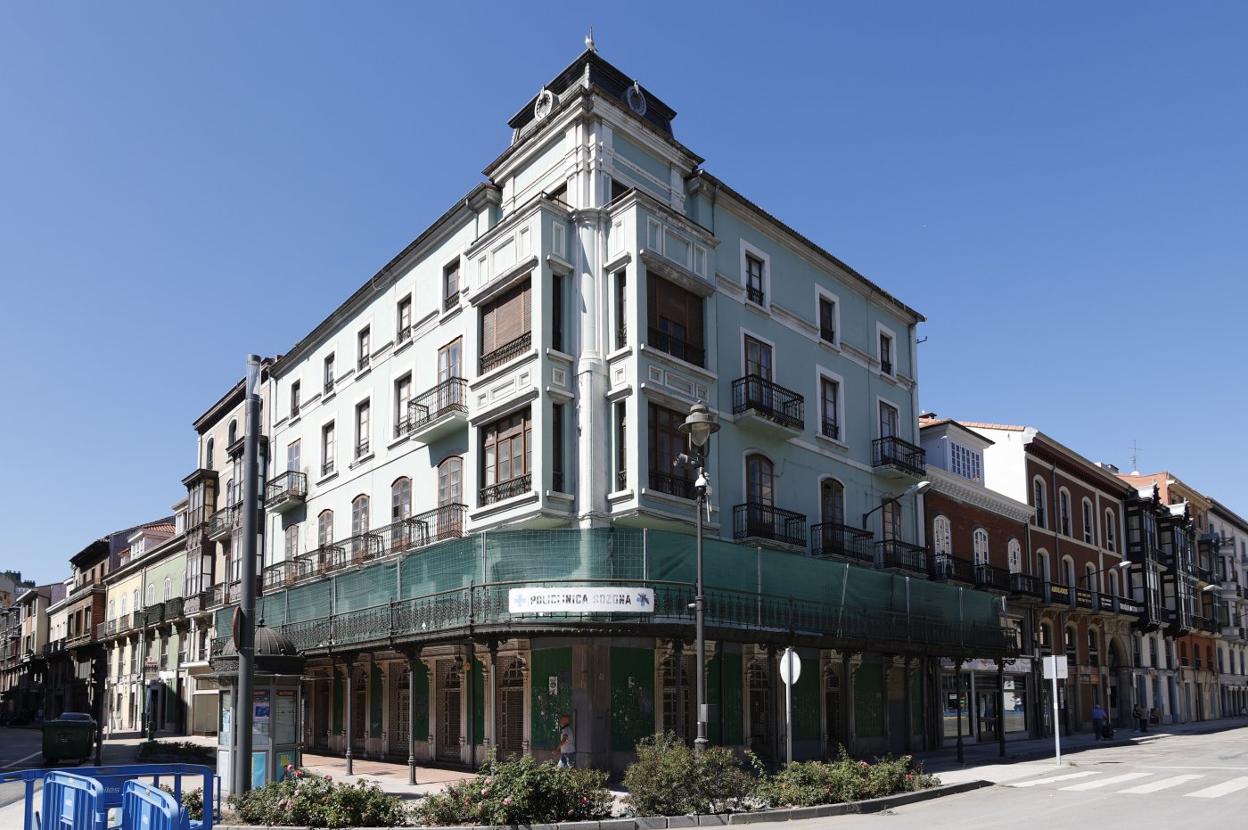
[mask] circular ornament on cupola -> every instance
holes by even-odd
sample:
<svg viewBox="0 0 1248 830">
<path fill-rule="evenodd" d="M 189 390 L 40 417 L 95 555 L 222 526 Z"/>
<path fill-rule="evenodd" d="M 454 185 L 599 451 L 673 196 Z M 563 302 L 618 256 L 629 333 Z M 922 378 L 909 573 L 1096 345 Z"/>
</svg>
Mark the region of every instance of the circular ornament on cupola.
<svg viewBox="0 0 1248 830">
<path fill-rule="evenodd" d="M 543 88 L 537 97 L 534 106 L 534 115 L 537 120 L 541 120 L 548 116 L 553 109 L 555 101 L 554 95 L 549 89 Z"/>
<path fill-rule="evenodd" d="M 628 88 L 625 94 L 625 100 L 632 111 L 639 116 L 644 116 L 647 109 L 647 100 L 638 82 L 635 80 L 632 86 Z"/>
</svg>

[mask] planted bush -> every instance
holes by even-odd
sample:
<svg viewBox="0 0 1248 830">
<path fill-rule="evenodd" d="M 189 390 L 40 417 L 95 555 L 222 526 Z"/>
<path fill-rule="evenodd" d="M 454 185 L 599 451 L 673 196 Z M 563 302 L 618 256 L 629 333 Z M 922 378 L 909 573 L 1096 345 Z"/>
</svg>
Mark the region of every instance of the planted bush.
<svg viewBox="0 0 1248 830">
<path fill-rule="evenodd" d="M 157 759 L 166 759 L 196 763 L 206 763 L 210 764 L 215 762 L 215 751 L 213 747 L 198 744 L 188 741 L 166 741 L 148 740 L 139 745 L 136 754 L 136 760 L 141 761 Z"/>
<path fill-rule="evenodd" d="M 204 807 L 202 788 L 196 788 L 192 790 L 183 792 L 181 796 L 181 805 L 190 819 L 198 821 L 202 820 Z M 160 789 L 172 795 L 176 795 L 172 787 L 161 784 Z"/>
<path fill-rule="evenodd" d="M 626 803 L 638 815 L 679 815 L 733 812 L 750 809 L 757 782 L 756 776 L 744 767 L 729 748 L 712 746 L 699 754 L 671 732 L 643 739 L 636 747 L 638 758 L 625 772 L 624 783 L 629 792 Z"/>
<path fill-rule="evenodd" d="M 927 788 L 939 783 L 938 779 L 925 773 L 909 756 L 878 758 L 875 763 L 852 760 L 842 751 L 840 757 L 834 762 L 797 762 L 787 765 L 775 774 L 760 781 L 756 792 L 759 801 L 769 807 L 810 806 L 875 798 Z"/>
<path fill-rule="evenodd" d="M 606 773 L 590 769 L 562 769 L 549 762 L 539 763 L 531 757 L 525 756 L 515 760 L 500 762 L 491 757 L 475 777 L 450 785 L 444 792 L 426 797 L 415 808 L 416 823 L 428 825 L 479 824 L 484 825 L 549 823 L 607 818 L 611 815 L 612 797 L 605 787 Z"/>
<path fill-rule="evenodd" d="M 408 815 L 399 797 L 386 794 L 379 786 L 371 783 L 339 784 L 326 777 L 315 776 L 300 770 L 291 769 L 283 781 L 271 783 L 238 796 L 230 796 L 229 804 L 239 819 L 250 824 L 277 826 L 334 827 L 387 827 L 400 826 L 408 823 Z"/>
</svg>

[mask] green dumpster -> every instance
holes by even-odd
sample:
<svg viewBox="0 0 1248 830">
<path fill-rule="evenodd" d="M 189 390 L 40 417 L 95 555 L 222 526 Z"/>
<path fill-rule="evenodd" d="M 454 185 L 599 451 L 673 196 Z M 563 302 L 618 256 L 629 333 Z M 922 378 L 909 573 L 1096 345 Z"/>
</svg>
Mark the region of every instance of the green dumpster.
<svg viewBox="0 0 1248 830">
<path fill-rule="evenodd" d="M 42 728 L 42 755 L 45 764 L 51 764 L 66 760 L 73 760 L 80 763 L 89 759 L 92 753 L 96 727 L 96 722 L 89 714 L 83 713 L 65 712 L 58 719 L 44 722 Z"/>
</svg>

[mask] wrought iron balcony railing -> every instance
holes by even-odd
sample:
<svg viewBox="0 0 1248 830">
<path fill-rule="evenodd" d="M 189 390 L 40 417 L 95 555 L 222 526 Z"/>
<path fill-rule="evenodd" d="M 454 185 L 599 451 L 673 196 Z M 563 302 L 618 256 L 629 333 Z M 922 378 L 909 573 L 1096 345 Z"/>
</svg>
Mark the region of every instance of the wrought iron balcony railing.
<svg viewBox="0 0 1248 830">
<path fill-rule="evenodd" d="M 807 528 L 806 515 L 760 503 L 747 503 L 734 506 L 733 515 L 734 539 L 767 539 L 785 544 L 796 545 L 804 548 L 807 543 L 806 532 Z"/>
<path fill-rule="evenodd" d="M 887 539 L 876 542 L 878 566 L 884 568 L 892 568 L 921 573 L 927 572 L 927 551 L 921 546 L 895 539 Z"/>
<path fill-rule="evenodd" d="M 509 362 L 520 356 L 531 348 L 532 340 L 532 332 L 525 332 L 520 336 L 482 355 L 479 361 L 479 372 L 484 374 Z"/>
<path fill-rule="evenodd" d="M 468 396 L 466 379 L 459 377 L 451 377 L 424 392 L 409 403 L 408 431 L 417 431 L 427 424 L 453 413 L 466 413 Z"/>
<path fill-rule="evenodd" d="M 660 472 L 651 470 L 649 474 L 649 489 L 681 498 L 690 499 L 695 499 L 694 481 L 684 476 Z"/>
<path fill-rule="evenodd" d="M 873 467 L 892 467 L 915 476 L 925 475 L 925 451 L 920 447 L 910 443 L 896 436 L 887 436 L 873 440 Z"/>
<path fill-rule="evenodd" d="M 265 500 L 266 506 L 272 506 L 281 502 L 303 500 L 307 494 L 307 475 L 300 471 L 288 470 L 277 475 L 268 481 L 265 487 Z"/>
<path fill-rule="evenodd" d="M 495 503 L 502 500 L 528 493 L 531 489 L 532 475 L 527 473 L 519 476 L 481 488 L 479 492 L 479 505 L 483 506 Z"/>
<path fill-rule="evenodd" d="M 804 396 L 757 375 L 748 375 L 732 382 L 733 414 L 742 414 L 753 413 L 788 428 L 799 430 L 804 429 Z"/>
<path fill-rule="evenodd" d="M 839 557 L 873 564 L 872 534 L 868 531 L 835 522 L 816 523 L 810 527 L 812 555 L 818 557 Z"/>
<path fill-rule="evenodd" d="M 660 351 L 691 364 L 699 366 L 705 366 L 705 347 L 686 341 L 651 325 L 648 329 L 648 345 Z"/>
<path fill-rule="evenodd" d="M 208 521 L 207 532 L 209 538 L 215 540 L 229 535 L 241 525 L 241 503 L 225 507 L 212 514 Z"/>
<path fill-rule="evenodd" d="M 933 579 L 963 582 L 969 584 L 974 580 L 973 561 L 950 554 L 936 554 L 929 550 L 928 554 L 931 565 L 930 574 Z"/>
</svg>

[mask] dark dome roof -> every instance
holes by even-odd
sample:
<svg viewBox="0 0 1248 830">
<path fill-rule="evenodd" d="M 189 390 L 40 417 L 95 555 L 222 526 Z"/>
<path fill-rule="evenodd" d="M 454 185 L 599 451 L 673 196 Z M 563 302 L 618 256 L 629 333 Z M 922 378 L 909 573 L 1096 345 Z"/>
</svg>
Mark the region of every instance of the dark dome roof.
<svg viewBox="0 0 1248 830">
<path fill-rule="evenodd" d="M 255 648 L 254 653 L 256 657 L 299 657 L 298 649 L 291 640 L 272 628 L 260 625 L 255 628 Z M 222 653 L 222 657 L 234 657 L 238 655 L 232 639 L 226 641 Z"/>
</svg>

